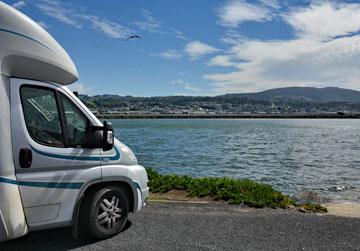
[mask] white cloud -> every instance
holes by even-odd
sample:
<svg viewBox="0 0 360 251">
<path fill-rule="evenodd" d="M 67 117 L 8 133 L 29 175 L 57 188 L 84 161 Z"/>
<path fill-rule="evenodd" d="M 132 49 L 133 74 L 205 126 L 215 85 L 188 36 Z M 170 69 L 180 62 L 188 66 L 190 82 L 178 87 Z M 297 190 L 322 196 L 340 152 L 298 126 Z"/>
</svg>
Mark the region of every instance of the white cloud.
<svg viewBox="0 0 360 251">
<path fill-rule="evenodd" d="M 171 84 L 179 85 L 183 87 L 184 89 L 189 91 L 198 92 L 202 91 L 202 89 L 198 88 L 191 84 L 180 79 L 178 79 L 173 81 L 172 80 Z"/>
<path fill-rule="evenodd" d="M 18 1 L 16 2 L 11 5 L 13 8 L 20 9 L 25 6 L 27 5 L 25 1 Z"/>
<path fill-rule="evenodd" d="M 186 35 L 182 32 L 174 28 L 170 28 L 169 31 L 169 33 L 178 38 L 182 39 L 187 40 L 187 39 Z"/>
<path fill-rule="evenodd" d="M 218 66 L 227 67 L 234 66 L 235 64 L 235 63 L 231 61 L 231 56 L 229 55 L 218 55 L 214 57 L 208 62 L 209 67 L 210 66 Z"/>
<path fill-rule="evenodd" d="M 299 86 L 315 86 L 320 87 L 333 86 L 356 89 L 360 90 L 360 75 L 359 71 L 360 57 L 360 11 L 360 4 L 348 3 L 338 3 L 326 1 L 317 1 L 304 8 L 293 9 L 288 13 L 282 14 L 282 18 L 294 29 L 296 37 L 290 40 L 283 40 L 263 41 L 246 39 L 229 34 L 226 40 L 230 46 L 223 55 L 217 55 L 208 62 L 209 66 L 216 66 L 229 67 L 230 71 L 226 73 L 216 72 L 205 74 L 204 78 L 213 82 L 214 87 L 213 93 L 247 92 L 258 91 L 276 87 Z"/>
<path fill-rule="evenodd" d="M 45 28 L 45 30 L 50 28 L 50 26 L 44 22 L 43 21 L 39 21 L 37 22 L 44 30 Z"/>
<path fill-rule="evenodd" d="M 219 22 L 221 25 L 235 28 L 240 24 L 244 22 L 250 21 L 263 22 L 271 19 L 271 12 L 268 8 L 257 5 L 251 4 L 241 0 L 230 0 L 223 6 L 216 11 L 220 20 Z"/>
<path fill-rule="evenodd" d="M 255 41 L 249 41 L 241 45 L 235 46 L 231 49 L 232 57 L 244 61 L 236 64 L 237 70 L 227 73 L 206 74 L 203 78 L 214 81 L 215 91 L 223 93 L 236 92 L 244 92 L 257 91 L 276 87 L 297 86 L 334 86 L 359 89 L 360 75 L 358 68 L 360 61 L 360 36 L 350 37 L 338 38 L 328 42 L 324 42 L 305 39 L 297 39 L 289 41 L 269 41 L 265 42 Z"/>
<path fill-rule="evenodd" d="M 137 26 L 142 30 L 147 31 L 152 33 L 156 33 L 160 31 L 161 25 L 160 21 L 159 21 L 155 18 L 151 12 L 145 9 L 142 9 L 143 16 L 145 20 L 141 21 L 138 21 L 134 23 Z"/>
<path fill-rule="evenodd" d="M 358 3 L 349 4 L 329 2 L 323 2 L 319 4 L 313 4 L 309 7 L 298 10 L 295 10 L 289 14 L 285 15 L 284 18 L 295 30 L 299 36 L 314 39 L 327 40 L 339 36 L 343 36 L 351 34 L 360 30 L 360 4 Z"/>
<path fill-rule="evenodd" d="M 63 2 L 46 0 L 38 0 L 35 4 L 44 14 L 54 18 L 59 21 L 63 23 L 74 27 L 75 28 L 80 29 L 84 27 L 90 28 L 96 30 L 110 38 L 124 38 L 130 34 L 131 30 L 127 27 L 116 22 L 111 21 L 103 17 L 98 16 L 87 13 L 84 8 Z"/>
<path fill-rule="evenodd" d="M 240 34 L 235 30 L 234 29 L 230 29 L 225 32 L 225 36 L 219 40 L 225 44 L 231 45 L 235 45 L 243 42 L 249 40 L 246 37 Z"/>
<path fill-rule="evenodd" d="M 179 59 L 182 58 L 182 54 L 179 52 L 175 50 L 171 49 L 168 49 L 170 50 L 167 50 L 158 54 L 158 56 L 163 58 L 171 60 L 175 59 Z"/>
<path fill-rule="evenodd" d="M 92 28 L 102 33 L 111 38 L 125 38 L 130 35 L 131 31 L 131 30 L 126 27 L 122 25 L 97 16 L 91 15 L 82 15 L 82 18 L 91 22 L 92 26 Z"/>
<path fill-rule="evenodd" d="M 216 48 L 205 43 L 198 41 L 192 41 L 188 43 L 187 43 L 185 48 L 184 51 L 186 53 L 189 55 L 191 60 L 195 60 L 203 56 L 213 53 L 219 50 Z"/>
<path fill-rule="evenodd" d="M 281 6 L 279 2 L 277 1 L 279 0 L 259 0 L 261 4 L 262 3 L 265 6 L 276 9 L 279 9 Z"/>
<path fill-rule="evenodd" d="M 74 10 L 69 6 L 65 6 L 60 3 L 61 2 L 55 1 L 41 0 L 37 2 L 36 1 L 36 6 L 45 14 L 56 19 L 61 22 L 72 26 L 76 28 L 81 28 L 82 26 L 79 21 L 75 10 Z"/>
<path fill-rule="evenodd" d="M 171 27 L 169 28 L 163 28 L 160 21 L 153 15 L 153 13 L 145 9 L 142 9 L 143 19 L 144 20 L 134 22 L 134 23 L 139 29 L 152 33 L 170 35 L 174 37 L 186 40 L 187 39 L 186 35 L 182 32 L 176 29 Z"/>
</svg>

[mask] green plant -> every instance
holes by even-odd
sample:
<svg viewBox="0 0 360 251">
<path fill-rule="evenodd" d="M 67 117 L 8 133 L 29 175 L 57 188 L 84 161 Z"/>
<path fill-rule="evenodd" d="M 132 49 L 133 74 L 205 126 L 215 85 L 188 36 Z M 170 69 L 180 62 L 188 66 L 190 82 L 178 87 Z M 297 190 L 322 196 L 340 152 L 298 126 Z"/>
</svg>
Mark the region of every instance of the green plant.
<svg viewBox="0 0 360 251">
<path fill-rule="evenodd" d="M 318 204 L 311 203 L 307 203 L 301 206 L 305 211 L 310 212 L 324 213 L 328 212 L 327 208 L 322 206 Z"/>
<path fill-rule="evenodd" d="M 210 197 L 214 200 L 220 200 L 225 201 L 231 204 L 243 204 L 248 206 L 257 208 L 270 207 L 277 208 L 300 207 L 309 212 L 318 212 L 322 213 L 327 212 L 326 208 L 318 204 L 311 203 L 307 203 L 303 205 L 297 205 L 295 201 L 288 196 L 281 193 L 269 185 L 250 180 L 243 180 L 228 178 L 213 178 L 209 177 L 199 178 L 194 178 L 187 176 L 180 176 L 172 174 L 168 175 L 163 175 L 148 167 L 147 171 L 149 179 L 149 183 L 150 191 L 156 193 L 165 193 L 172 190 L 182 190 L 186 191 L 188 196 L 193 197 Z"/>
<path fill-rule="evenodd" d="M 227 178 L 212 178 L 208 177 L 200 178 L 193 178 L 188 176 L 166 175 L 162 175 L 150 168 L 146 171 L 148 171 L 150 191 L 156 193 L 165 193 L 171 190 L 185 190 L 190 197 L 203 197 L 208 196 L 216 200 L 226 201 L 232 204 L 244 204 L 253 207 L 259 208 L 266 207 L 285 208 L 291 205 L 296 206 L 295 202 L 289 196 L 285 195 L 271 187 L 272 186 L 249 180 L 242 180 Z"/>
</svg>

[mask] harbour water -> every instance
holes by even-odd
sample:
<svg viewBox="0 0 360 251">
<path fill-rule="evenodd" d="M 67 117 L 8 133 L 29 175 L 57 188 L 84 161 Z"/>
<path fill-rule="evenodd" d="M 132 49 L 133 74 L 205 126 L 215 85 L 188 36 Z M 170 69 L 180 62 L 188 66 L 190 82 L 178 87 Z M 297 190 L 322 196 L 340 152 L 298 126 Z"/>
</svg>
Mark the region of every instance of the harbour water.
<svg viewBox="0 0 360 251">
<path fill-rule="evenodd" d="M 173 173 L 198 177 L 205 176 L 220 177 L 224 176 L 243 179 L 252 179 L 272 185 L 284 193 L 297 196 L 311 191 L 316 193 L 323 199 L 339 203 L 350 202 L 360 203 L 360 120 L 342 119 L 195 119 L 166 119 L 140 120 L 112 120 L 116 136 L 133 150 L 137 156 L 140 164 L 146 167 L 151 167 L 162 173 Z"/>
</svg>

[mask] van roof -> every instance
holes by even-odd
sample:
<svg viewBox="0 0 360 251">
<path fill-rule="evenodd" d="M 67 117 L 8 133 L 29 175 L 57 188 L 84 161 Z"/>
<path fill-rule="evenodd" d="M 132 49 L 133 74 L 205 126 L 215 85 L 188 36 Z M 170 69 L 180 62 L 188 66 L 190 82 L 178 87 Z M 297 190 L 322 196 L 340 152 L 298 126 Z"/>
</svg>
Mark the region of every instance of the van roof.
<svg viewBox="0 0 360 251">
<path fill-rule="evenodd" d="M 0 73 L 7 76 L 59 83 L 64 85 L 72 83 L 78 80 L 78 73 L 75 65 L 67 53 L 51 35 L 37 23 L 19 11 L 0 1 L 0 65 Z"/>
</svg>

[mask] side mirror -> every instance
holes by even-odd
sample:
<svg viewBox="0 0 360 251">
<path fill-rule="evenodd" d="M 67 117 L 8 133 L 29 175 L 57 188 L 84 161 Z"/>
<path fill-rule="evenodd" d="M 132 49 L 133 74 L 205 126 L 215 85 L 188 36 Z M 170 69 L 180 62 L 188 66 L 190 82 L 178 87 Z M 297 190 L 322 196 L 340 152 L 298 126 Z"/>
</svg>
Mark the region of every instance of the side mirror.
<svg viewBox="0 0 360 251">
<path fill-rule="evenodd" d="M 112 149 L 114 145 L 114 136 L 112 124 L 110 122 L 104 121 L 103 132 L 103 140 L 102 145 L 103 151 L 108 151 Z"/>
<path fill-rule="evenodd" d="M 87 148 L 102 148 L 104 152 L 105 151 L 108 151 L 112 149 L 114 145 L 114 136 L 112 124 L 110 122 L 104 121 L 103 126 L 91 126 L 91 128 L 89 138 L 89 142 L 85 145 L 87 145 Z M 102 130 L 102 135 L 98 132 Z"/>
</svg>

